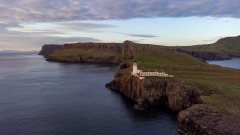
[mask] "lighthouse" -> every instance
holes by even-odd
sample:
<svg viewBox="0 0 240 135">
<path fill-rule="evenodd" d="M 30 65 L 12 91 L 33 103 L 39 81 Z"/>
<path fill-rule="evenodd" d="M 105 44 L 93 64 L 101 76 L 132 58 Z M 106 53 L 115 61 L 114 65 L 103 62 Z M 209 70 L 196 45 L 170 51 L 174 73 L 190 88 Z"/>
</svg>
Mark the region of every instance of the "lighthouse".
<svg viewBox="0 0 240 135">
<path fill-rule="evenodd" d="M 164 72 L 155 72 L 157 71 L 153 72 L 143 72 L 142 70 L 138 70 L 137 66 L 137 62 L 135 60 L 133 63 L 133 71 L 131 72 L 131 76 L 132 75 L 139 78 L 141 80 L 145 78 L 146 77 L 150 77 L 148 76 L 152 77 L 150 76 L 166 77 L 175 77 L 172 75 L 167 74 Z"/>
<path fill-rule="evenodd" d="M 138 72 L 137 63 L 138 62 L 134 61 L 133 66 L 133 72 L 132 73 L 136 75 Z"/>
</svg>

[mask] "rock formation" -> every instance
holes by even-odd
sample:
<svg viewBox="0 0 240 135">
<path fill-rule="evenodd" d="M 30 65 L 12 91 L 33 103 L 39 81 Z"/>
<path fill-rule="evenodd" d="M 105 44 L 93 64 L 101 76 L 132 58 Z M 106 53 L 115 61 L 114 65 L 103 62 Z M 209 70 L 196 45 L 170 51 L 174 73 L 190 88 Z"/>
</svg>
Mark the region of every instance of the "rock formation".
<svg viewBox="0 0 240 135">
<path fill-rule="evenodd" d="M 153 106 L 157 106 L 163 104 L 164 104 L 174 111 L 180 111 L 189 107 L 194 104 L 201 103 L 200 96 L 200 94 L 195 91 L 194 86 L 190 86 L 180 82 L 171 81 L 167 81 L 159 79 L 157 80 L 153 80 L 145 79 L 141 80 L 136 77 L 131 75 L 130 73 L 128 74 L 123 74 L 119 72 L 115 74 L 114 80 L 107 84 L 106 83 L 106 87 L 120 92 L 122 93 L 136 102 L 138 107 L 142 109 L 146 107 Z"/>
<path fill-rule="evenodd" d="M 46 57 L 50 54 L 51 54 L 56 50 L 60 48 L 60 45 L 54 45 L 50 44 L 48 45 L 43 45 L 41 51 L 40 50 L 39 55 L 42 55 Z"/>
</svg>

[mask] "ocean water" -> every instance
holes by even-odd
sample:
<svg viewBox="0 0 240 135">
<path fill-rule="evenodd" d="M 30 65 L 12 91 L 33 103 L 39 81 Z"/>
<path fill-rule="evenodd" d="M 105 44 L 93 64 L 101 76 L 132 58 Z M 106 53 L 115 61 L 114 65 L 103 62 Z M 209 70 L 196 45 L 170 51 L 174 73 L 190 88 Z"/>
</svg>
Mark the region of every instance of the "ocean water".
<svg viewBox="0 0 240 135">
<path fill-rule="evenodd" d="M 141 112 L 134 109 L 134 103 L 120 94 L 112 91 L 104 87 L 105 84 L 113 79 L 113 75 L 117 68 L 113 66 L 94 65 L 68 64 L 49 62 L 45 61 L 42 57 L 35 54 L 4 53 L 6 54 L 0 54 L 0 135 L 103 135 L 157 135 L 178 135 L 177 126 L 176 114 L 173 114 L 165 108 L 156 108 Z"/>
<path fill-rule="evenodd" d="M 240 58 L 234 58 L 230 60 L 223 60 L 211 61 L 207 61 L 209 64 L 220 65 L 220 66 L 233 68 L 240 69 Z"/>
</svg>

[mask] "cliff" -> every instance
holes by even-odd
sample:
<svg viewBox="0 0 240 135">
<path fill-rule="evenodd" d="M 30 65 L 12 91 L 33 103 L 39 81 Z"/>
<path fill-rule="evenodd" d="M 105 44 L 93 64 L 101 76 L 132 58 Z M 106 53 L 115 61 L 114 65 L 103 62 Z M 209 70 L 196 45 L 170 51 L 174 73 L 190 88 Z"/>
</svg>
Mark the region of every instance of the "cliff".
<svg viewBox="0 0 240 135">
<path fill-rule="evenodd" d="M 225 53 L 219 52 L 203 51 L 186 50 L 183 49 L 176 49 L 176 51 L 180 52 L 185 53 L 194 57 L 199 58 L 205 60 L 226 60 L 231 59 L 231 56 Z"/>
<path fill-rule="evenodd" d="M 122 58 L 120 57 L 123 56 L 123 59 L 129 58 L 133 58 L 133 54 L 136 48 L 132 48 L 134 43 L 130 41 L 126 41 L 122 44 L 123 43 L 76 43 L 60 45 L 44 45 L 38 55 L 42 55 L 46 57 L 48 61 L 68 62 L 73 63 L 83 62 L 90 63 L 120 63 Z M 190 55 L 196 58 L 199 58 L 205 60 L 224 60 L 231 59 L 231 57 L 238 57 L 238 55 L 229 53 L 229 54 L 222 52 L 211 51 L 201 50 L 203 48 L 206 48 L 205 45 L 201 46 L 203 47 L 197 46 L 201 48 L 200 50 L 195 47 L 196 46 L 190 47 L 170 47 L 155 45 L 146 45 L 147 47 L 152 49 L 152 51 L 163 50 L 172 50 Z M 88 52 L 91 50 L 93 51 L 90 53 L 98 53 L 106 51 L 109 53 L 102 53 L 107 55 L 109 55 L 100 59 L 98 58 L 101 56 L 95 56 L 88 53 L 86 57 L 83 51 Z M 112 54 L 112 56 L 109 56 L 110 53 L 117 53 L 118 56 Z M 125 54 L 128 53 L 130 54 Z"/>
<path fill-rule="evenodd" d="M 117 73 L 114 78 L 114 80 L 107 84 L 106 83 L 106 87 L 120 92 L 121 93 L 130 98 L 137 103 L 137 108 L 142 109 L 146 107 L 153 106 L 158 106 L 164 104 L 174 111 L 180 111 L 189 107 L 194 104 L 201 103 L 200 96 L 200 95 L 194 88 L 194 86 L 190 86 L 180 82 L 161 80 L 162 79 L 157 80 L 153 80 L 145 79 L 141 80 L 129 74 L 127 74 Z"/>
<path fill-rule="evenodd" d="M 180 112 L 178 116 L 178 121 L 179 129 L 181 129 L 181 132 L 188 135 L 190 134 L 199 135 L 239 135 L 240 131 L 240 128 L 239 121 L 236 116 L 220 112 L 215 110 L 217 109 L 213 106 L 205 104 L 201 104 L 199 105 L 195 105 L 187 109 Z"/>
<path fill-rule="evenodd" d="M 48 45 L 43 45 L 41 51 L 40 50 L 39 55 L 42 55 L 46 57 L 50 54 L 51 54 L 56 50 L 60 48 L 60 45 L 54 45 L 50 44 Z"/>
<path fill-rule="evenodd" d="M 168 106 L 171 110 L 179 112 L 178 117 L 178 122 L 179 130 L 184 134 L 194 134 L 199 135 L 203 134 L 210 135 L 221 135 L 240 134 L 239 118 L 240 116 L 240 95 L 239 90 L 240 71 L 237 70 L 210 65 L 192 56 L 208 59 L 220 59 L 229 58 L 226 56 L 222 57 L 222 54 L 200 53 L 191 50 L 186 51 L 178 50 L 178 48 L 174 48 L 144 44 L 137 44 L 130 41 L 126 41 L 122 44 L 112 43 L 84 43 L 68 44 L 62 45 L 50 53 L 46 53 L 51 51 L 46 51 L 47 46 L 43 49 L 45 49 L 46 59 L 50 61 L 69 62 L 74 62 L 78 63 L 82 62 L 91 63 L 112 63 L 119 64 L 120 69 L 115 73 L 114 78 L 110 83 L 106 84 L 106 87 L 122 93 L 136 102 L 136 109 L 142 109 L 153 106 L 164 105 Z M 137 61 L 141 70 L 146 71 L 162 71 L 174 75 L 174 78 L 146 77 L 143 81 L 131 75 L 132 65 L 132 61 Z"/>
<path fill-rule="evenodd" d="M 187 55 L 173 49 L 151 45 L 136 44 L 127 40 L 123 46 L 124 48 L 122 52 L 123 58 L 125 58 L 120 65 L 119 71 L 115 73 L 114 78 L 110 83 L 106 84 L 106 87 L 112 89 L 121 93 L 133 100 L 136 104 L 136 109 L 142 109 L 153 106 L 166 105 L 172 110 L 178 112 L 178 126 L 181 133 L 185 134 L 204 135 L 202 134 L 211 135 L 236 135 L 240 133 L 240 129 L 238 115 L 240 102 L 237 100 L 240 96 L 239 92 L 235 93 L 229 92 L 234 89 L 239 90 L 240 71 L 236 70 L 232 70 L 216 66 L 213 66 Z M 168 78 L 148 77 L 142 80 L 135 77 L 130 74 L 132 67 L 131 63 L 136 60 L 139 64 L 139 69 L 146 71 L 162 71 L 162 70 L 175 76 L 174 78 Z M 213 59 L 221 56 L 215 56 L 211 54 L 204 54 Z M 232 86 L 228 87 L 230 83 Z"/>
<path fill-rule="evenodd" d="M 49 46 L 44 47 L 43 52 L 47 52 L 51 52 L 52 53 L 47 53 L 48 55 L 46 56 L 46 60 L 51 61 L 63 62 L 70 63 L 97 63 L 108 64 L 106 63 L 113 64 L 118 64 L 121 62 L 121 58 L 122 44 L 116 43 L 75 43 L 73 44 L 65 44 L 60 46 L 53 51 L 52 50 L 51 46 L 48 51 L 45 48 L 49 47 Z M 47 54 L 45 53 L 43 53 L 43 54 Z"/>
</svg>

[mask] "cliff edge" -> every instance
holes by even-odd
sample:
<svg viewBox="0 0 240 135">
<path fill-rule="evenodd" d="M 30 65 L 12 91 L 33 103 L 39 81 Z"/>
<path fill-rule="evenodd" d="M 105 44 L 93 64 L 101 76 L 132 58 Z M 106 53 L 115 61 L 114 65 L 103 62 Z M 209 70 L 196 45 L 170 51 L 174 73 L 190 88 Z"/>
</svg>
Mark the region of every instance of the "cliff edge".
<svg viewBox="0 0 240 135">
<path fill-rule="evenodd" d="M 136 102 L 136 107 L 139 109 L 143 109 L 147 107 L 155 106 L 164 105 L 168 106 L 171 110 L 176 111 L 180 111 L 185 109 L 188 108 L 194 104 L 202 103 L 201 102 L 200 95 L 194 88 L 194 86 L 190 86 L 180 82 L 173 81 L 161 79 L 154 80 L 146 79 L 141 80 L 137 77 L 127 74 L 117 73 L 114 78 L 114 80 L 107 84 L 106 83 L 106 87 L 114 90 L 118 91 L 131 99 Z"/>
<path fill-rule="evenodd" d="M 135 108 L 141 110 L 153 106 L 165 105 L 173 111 L 178 112 L 178 124 L 179 130 L 182 134 L 207 135 L 235 135 L 240 134 L 240 127 L 237 118 L 239 117 L 238 112 L 240 112 L 240 108 L 238 107 L 240 103 L 237 99 L 240 95 L 240 92 L 229 92 L 234 90 L 239 91 L 240 70 L 231 69 L 210 65 L 198 59 L 172 49 L 150 45 L 137 44 L 129 41 L 125 41 L 123 47 L 124 47 L 122 53 L 124 60 L 119 66 L 119 70 L 115 73 L 114 78 L 110 83 L 106 84 L 106 87 L 119 92 L 131 99 L 136 103 Z M 154 77 L 146 77 L 142 80 L 137 77 L 131 75 L 133 61 L 137 61 L 139 69 L 145 71 L 157 71 L 159 72 L 164 71 L 175 76 L 174 78 Z M 230 83 L 232 86 L 228 87 Z M 234 99 L 236 100 L 228 100 L 230 99 Z"/>
<path fill-rule="evenodd" d="M 103 64 L 118 64 L 120 63 L 122 58 L 121 59 L 122 44 L 116 43 L 74 43 L 70 44 L 66 44 L 58 46 L 51 46 L 45 45 L 39 54 L 45 56 L 47 61 L 65 62 L 68 63 L 93 63 L 98 64 L 96 63 Z"/>
<path fill-rule="evenodd" d="M 49 46 L 45 46 L 42 51 L 41 54 L 46 56 L 46 60 L 51 61 L 81 63 L 104 63 L 119 64 L 119 71 L 116 72 L 112 81 L 106 84 L 106 87 L 119 92 L 132 99 L 136 104 L 136 109 L 143 109 L 153 106 L 166 105 L 172 110 L 178 112 L 178 122 L 179 130 L 184 134 L 189 134 L 200 135 L 204 134 L 209 135 L 236 135 L 240 134 L 240 127 L 239 123 L 240 111 L 240 94 L 239 90 L 240 86 L 240 71 L 235 69 L 225 68 L 208 64 L 189 55 L 196 55 L 196 53 L 188 55 L 189 52 L 184 52 L 178 51 L 174 48 L 145 44 L 137 44 L 130 41 L 126 41 L 123 43 L 83 43 L 67 44 L 54 47 L 48 50 Z M 139 79 L 131 75 L 132 67 L 132 62 L 137 61 L 139 68 L 144 71 L 162 71 L 174 75 L 174 78 L 148 77 L 142 80 Z M 212 54 L 206 57 L 213 57 Z M 200 55 L 201 58 L 205 56 Z"/>
<path fill-rule="evenodd" d="M 39 55 L 44 55 L 42 56 L 46 57 L 51 54 L 56 50 L 60 48 L 60 45 L 56 45 L 50 44 L 48 45 L 43 45 L 41 51 L 40 50 Z"/>
</svg>

